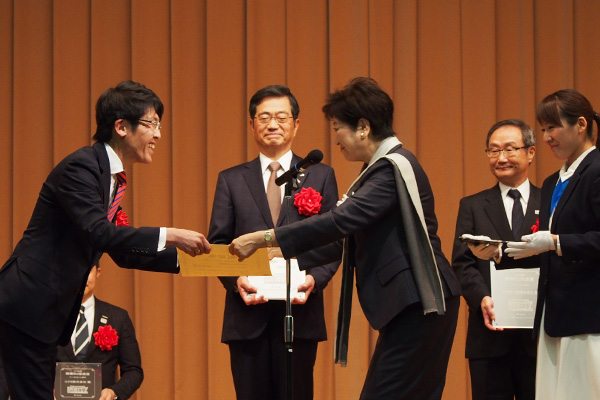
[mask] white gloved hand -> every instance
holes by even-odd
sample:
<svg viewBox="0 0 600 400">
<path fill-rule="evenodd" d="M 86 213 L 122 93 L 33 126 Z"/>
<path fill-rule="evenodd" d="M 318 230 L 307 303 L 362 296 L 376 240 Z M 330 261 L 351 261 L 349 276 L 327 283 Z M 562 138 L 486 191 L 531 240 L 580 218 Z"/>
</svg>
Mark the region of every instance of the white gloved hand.
<svg viewBox="0 0 600 400">
<path fill-rule="evenodd" d="M 505 252 L 508 256 L 518 259 L 528 257 L 552 250 L 555 250 L 555 246 L 552 234 L 548 231 L 539 231 L 532 234 L 522 236 L 522 242 L 508 242 Z"/>
</svg>

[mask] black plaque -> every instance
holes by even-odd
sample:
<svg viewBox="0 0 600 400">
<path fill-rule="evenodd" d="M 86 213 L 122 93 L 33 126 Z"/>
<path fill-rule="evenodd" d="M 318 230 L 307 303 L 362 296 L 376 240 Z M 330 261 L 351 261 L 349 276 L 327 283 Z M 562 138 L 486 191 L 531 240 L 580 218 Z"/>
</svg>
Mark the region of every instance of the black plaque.
<svg viewBox="0 0 600 400">
<path fill-rule="evenodd" d="M 55 398 L 58 400 L 85 399 L 98 400 L 100 397 L 102 380 L 101 363 L 56 362 L 55 392 Z"/>
</svg>

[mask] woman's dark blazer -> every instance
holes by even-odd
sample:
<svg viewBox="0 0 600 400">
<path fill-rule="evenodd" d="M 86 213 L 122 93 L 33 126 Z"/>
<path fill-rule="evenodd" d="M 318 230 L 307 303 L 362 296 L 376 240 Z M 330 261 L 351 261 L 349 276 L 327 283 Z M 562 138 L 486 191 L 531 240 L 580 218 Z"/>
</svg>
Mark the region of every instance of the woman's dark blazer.
<svg viewBox="0 0 600 400">
<path fill-rule="evenodd" d="M 534 329 L 538 332 L 541 320 L 542 307 L 545 307 L 544 330 L 550 337 L 561 337 L 581 334 L 600 333 L 600 258 L 600 153 L 595 149 L 583 159 L 569 181 L 555 209 L 550 232 L 559 235 L 562 257 L 553 251 L 541 254 L 541 266 L 535 324 Z M 552 194 L 559 175 L 558 171 L 546 179 L 542 187 L 542 203 L 540 211 L 540 230 L 548 230 Z"/>
<path fill-rule="evenodd" d="M 333 259 L 341 257 L 341 239 L 348 237 L 348 260 L 355 268 L 358 297 L 366 317 L 373 328 L 379 330 L 409 305 L 418 303 L 420 299 L 412 273 L 408 248 L 399 205 L 393 166 L 388 160 L 381 159 L 375 162 L 362 177 L 357 188 L 340 206 L 325 214 L 275 229 L 276 237 L 286 258 L 295 256 L 307 263 L 309 256 L 303 254 L 307 250 L 330 244 L 316 253 Z M 408 159 L 414 171 L 427 227 L 446 297 L 460 295 L 460 286 L 441 248 L 441 241 L 437 234 L 438 225 L 434 210 L 434 197 L 428 178 L 414 155 L 399 144 L 389 152 L 401 154 Z"/>
</svg>

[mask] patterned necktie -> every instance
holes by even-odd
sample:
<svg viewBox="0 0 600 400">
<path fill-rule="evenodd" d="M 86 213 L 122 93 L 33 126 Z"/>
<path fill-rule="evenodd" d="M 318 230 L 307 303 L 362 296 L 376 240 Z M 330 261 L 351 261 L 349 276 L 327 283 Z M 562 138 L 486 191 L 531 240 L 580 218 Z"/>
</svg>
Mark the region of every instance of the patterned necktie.
<svg viewBox="0 0 600 400">
<path fill-rule="evenodd" d="M 271 173 L 267 186 L 267 198 L 274 226 L 276 226 L 279 216 L 281 208 L 281 190 L 280 186 L 276 185 L 275 181 L 277 177 L 277 172 L 281 166 L 279 162 L 271 162 L 268 168 L 270 169 Z"/>
<path fill-rule="evenodd" d="M 508 194 L 514 201 L 512 211 L 512 228 L 513 238 L 516 240 L 520 240 L 520 233 L 522 225 L 524 221 L 524 214 L 521 202 L 520 200 L 521 196 L 520 192 L 516 189 L 509 189 Z"/>
<path fill-rule="evenodd" d="M 78 321 L 76 327 L 74 353 L 78 361 L 82 361 L 85 357 L 87 351 L 87 347 L 90 341 L 90 337 L 88 329 L 88 323 L 85 317 L 84 310 L 85 312 L 85 307 L 82 305 L 80 309 Z"/>
<path fill-rule="evenodd" d="M 559 180 L 554 189 L 551 201 L 551 208 L 550 215 L 552 215 L 563 192 L 569 181 L 569 178 L 564 181 L 563 181 L 559 179 Z"/>
<path fill-rule="evenodd" d="M 124 193 L 127 185 L 127 181 L 125 171 L 116 174 L 117 182 L 117 187 L 114 199 L 110 208 L 109 209 L 107 217 L 109 221 L 112 221 L 117 211 L 123 197 L 124 197 Z"/>
</svg>

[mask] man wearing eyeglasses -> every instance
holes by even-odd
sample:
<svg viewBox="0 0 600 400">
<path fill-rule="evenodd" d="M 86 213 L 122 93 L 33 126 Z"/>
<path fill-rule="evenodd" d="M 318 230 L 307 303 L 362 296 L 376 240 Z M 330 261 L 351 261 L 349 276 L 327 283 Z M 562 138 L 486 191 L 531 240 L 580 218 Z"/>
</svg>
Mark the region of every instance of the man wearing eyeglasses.
<svg viewBox="0 0 600 400">
<path fill-rule="evenodd" d="M 272 181 L 302 159 L 292 152 L 291 147 L 300 124 L 298 103 L 288 88 L 278 84 L 259 89 L 250 100 L 249 112 L 250 116 L 249 125 L 260 152 L 256 159 L 219 172 L 208 236 L 210 243 L 228 244 L 239 235 L 258 230 L 267 230 L 286 223 L 286 208 L 282 204 L 284 188 L 276 189 Z M 285 301 L 264 299 L 250 283 L 247 276 L 220 278 L 226 290 L 226 295 L 222 339 L 229 347 L 232 372 L 237 399 L 286 399 L 286 353 L 284 331 Z M 297 290 L 305 293 L 305 299 L 293 298 L 294 335 L 293 346 L 293 395 L 295 400 L 313 399 L 313 372 L 318 342 L 326 339 L 323 303 L 323 291 L 340 264 L 332 263 L 306 271 L 306 280 Z M 338 199 L 337 185 L 333 169 L 323 164 L 317 164 L 298 175 L 298 189 L 292 192 L 292 198 L 302 190 L 311 188 L 322 195 L 320 214 L 334 207 Z M 292 205 L 291 222 L 310 217 L 301 214 L 296 206 Z M 272 248 L 269 255 L 282 257 L 281 252 Z"/>
<path fill-rule="evenodd" d="M 519 240 L 522 235 L 530 234 L 538 216 L 540 201 L 540 189 L 529 182 L 528 172 L 535 154 L 535 136 L 533 130 L 521 120 L 511 119 L 498 122 L 489 130 L 486 141 L 486 152 L 490 170 L 499 182 L 494 187 L 464 198 L 460 201 L 452 259 L 452 263 L 461 284 L 464 297 L 469 307 L 468 331 L 466 345 L 466 356 L 469 360 L 473 400 L 502 399 L 534 400 L 535 388 L 536 344 L 532 337 L 532 329 L 497 329 L 492 324 L 494 317 L 494 303 L 490 293 L 490 260 L 494 260 L 499 268 L 527 268 L 540 267 L 536 259 L 527 259 L 517 262 L 509 257 L 502 257 L 502 248 L 495 246 L 464 244 L 458 239 L 462 234 L 482 235 L 493 239 L 510 240 Z"/>
<path fill-rule="evenodd" d="M 0 270 L 0 350 L 12 399 L 43 400 L 52 399 L 57 344 L 64 345 L 68 343 L 76 323 L 89 272 L 103 254 L 107 252 L 120 267 L 160 272 L 179 273 L 176 247 L 191 255 L 197 255 L 210 251 L 210 245 L 204 236 L 197 232 L 173 228 L 132 227 L 127 223 L 120 206 L 127 182 L 124 171 L 134 163 L 151 163 L 157 143 L 161 137 L 160 122 L 163 112 L 163 104 L 153 91 L 136 82 L 126 81 L 102 93 L 96 104 L 97 131 L 94 136 L 95 144 L 78 150 L 65 158 L 52 170 L 43 185 L 28 226 L 12 255 Z"/>
</svg>

